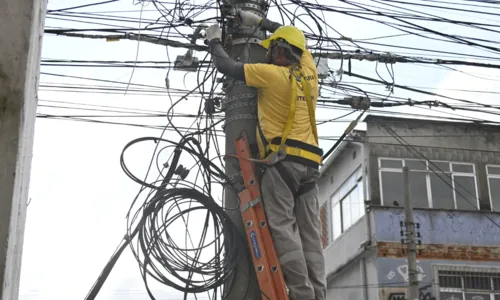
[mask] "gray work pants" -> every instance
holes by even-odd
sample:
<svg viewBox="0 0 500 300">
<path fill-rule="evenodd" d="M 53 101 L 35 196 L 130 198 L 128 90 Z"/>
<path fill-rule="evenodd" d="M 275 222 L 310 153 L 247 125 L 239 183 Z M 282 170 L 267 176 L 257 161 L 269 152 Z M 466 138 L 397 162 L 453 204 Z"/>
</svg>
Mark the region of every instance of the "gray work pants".
<svg viewBox="0 0 500 300">
<path fill-rule="evenodd" d="M 301 164 L 285 161 L 280 162 L 282 170 L 286 171 L 288 179 L 298 191 L 301 184 L 314 182 L 313 189 L 300 196 L 296 197 L 278 171 L 275 166 L 266 168 L 261 181 L 262 196 L 267 217 L 275 247 L 278 255 L 288 289 L 290 300 L 326 300 L 326 282 L 325 265 L 321 237 L 321 227 L 320 214 L 317 194 L 319 189 L 316 183 L 319 178 L 319 171 Z"/>
</svg>

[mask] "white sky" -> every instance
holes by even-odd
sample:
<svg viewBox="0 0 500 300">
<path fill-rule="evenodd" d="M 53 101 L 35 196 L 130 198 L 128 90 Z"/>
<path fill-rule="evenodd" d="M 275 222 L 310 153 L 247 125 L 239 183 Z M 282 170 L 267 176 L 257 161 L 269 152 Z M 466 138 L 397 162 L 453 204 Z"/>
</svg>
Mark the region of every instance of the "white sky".
<svg viewBox="0 0 500 300">
<path fill-rule="evenodd" d="M 83 299 L 127 230 L 125 216 L 140 186 L 127 177 L 121 169 L 119 158 L 124 145 L 134 139 L 146 136 L 158 136 L 162 131 L 131 127 L 38 118 L 36 124 L 35 144 L 30 191 L 31 201 L 28 208 L 22 268 L 21 291 L 20 300 Z M 452 91 L 456 89 L 500 91 L 497 83 L 500 76 L 498 70 L 467 67 L 458 69 L 490 80 L 482 79 L 436 67 L 396 64 L 394 70 L 397 84 L 432 88 L 436 92 L 450 96 L 494 104 L 494 95 Z M 45 35 L 43 43 L 42 59 L 122 60 L 131 61 L 136 59 L 138 42 L 128 41 L 112 42 Z M 72 114 L 103 114 L 98 112 L 45 107 L 41 105 L 64 105 L 42 100 L 49 100 L 159 111 L 165 113 L 171 104 L 169 97 L 136 95 L 56 92 L 41 88 L 39 93 L 40 105 L 38 112 L 57 115 Z M 107 300 L 148 299 L 137 264 L 127 249 L 112 272 L 97 299 Z M 363 39 L 399 33 L 385 26 L 330 12 L 327 16 L 330 25 L 347 37 Z M 44 67 L 41 72 L 128 82 L 132 69 L 128 68 Z M 126 161 L 136 176 L 144 176 L 154 145 L 150 143 L 133 149 Z M 135 69 L 132 83 L 163 87 L 166 73 L 165 69 Z M 169 61 L 164 47 L 141 42 L 137 60 Z M 411 36 L 373 41 L 425 48 L 433 47 L 437 43 Z M 319 126 L 319 135 L 339 137 L 355 114 L 338 121 Z M 130 1 L 122 1 L 104 6 L 80 11 L 113 10 L 137 10 L 123 15 L 139 18 L 140 5 L 135 5 Z M 376 79 L 375 63 L 353 61 L 353 72 Z M 166 125 L 165 118 L 110 118 L 102 120 L 147 124 Z M 108 85 L 104 83 L 41 75 L 41 83 L 73 83 Z M 175 109 L 175 113 L 196 113 L 200 104 L 194 96 Z M 167 300 L 181 299 L 181 294 L 167 287 L 154 286 L 158 295 Z M 66 27 L 96 28 L 100 26 L 47 19 L 47 25 Z M 348 110 L 319 109 L 317 120 L 330 119 L 345 114 Z M 352 84 L 364 89 L 385 93 L 384 86 L 357 85 L 361 80 L 344 75 L 343 82 Z M 395 96 L 410 97 L 414 100 L 434 100 L 434 97 L 409 92 L 396 88 Z M 93 2 L 91 1 L 49 1 L 49 9 L 54 9 Z M 171 87 L 184 88 L 184 72 L 175 72 L 170 77 Z M 431 110 L 415 107 L 383 110 L 429 115 Z M 143 18 L 157 19 L 159 15 L 150 4 L 144 8 Z M 476 51 L 450 44 L 439 43 L 444 51 Z M 456 27 L 441 24 L 433 28 L 457 34 Z M 186 76 L 186 88 L 193 88 L 196 75 L 192 73 Z M 170 61 L 186 50 L 169 49 Z M 192 120 L 176 118 L 176 124 L 190 127 Z M 389 79 L 385 66 L 378 65 L 382 77 Z M 322 140 L 321 145 L 326 151 L 334 142 Z M 179 136 L 169 132 L 165 138 L 179 141 Z M 464 17 L 466 13 L 458 12 L 447 17 Z M 428 12 L 447 16 L 438 10 L 429 8 Z M 332 61 L 329 67 L 338 69 L 339 61 Z M 464 116 L 472 114 L 456 110 L 452 113 Z M 495 119 L 494 115 L 480 115 L 481 118 Z M 183 159 L 182 163 L 192 166 L 192 160 Z M 273 9 L 270 18 L 279 21 Z M 183 236 L 183 228 L 179 226 L 178 236 Z M 470 31 L 464 30 L 459 33 L 465 36 Z M 196 53 L 201 60 L 205 53 Z M 470 20 L 487 21 L 475 17 Z M 339 36 L 329 30 L 331 36 Z M 397 51 L 386 47 L 385 51 Z M 225 145 L 222 137 L 219 145 Z M 197 0 L 196 4 L 205 3 Z"/>
</svg>

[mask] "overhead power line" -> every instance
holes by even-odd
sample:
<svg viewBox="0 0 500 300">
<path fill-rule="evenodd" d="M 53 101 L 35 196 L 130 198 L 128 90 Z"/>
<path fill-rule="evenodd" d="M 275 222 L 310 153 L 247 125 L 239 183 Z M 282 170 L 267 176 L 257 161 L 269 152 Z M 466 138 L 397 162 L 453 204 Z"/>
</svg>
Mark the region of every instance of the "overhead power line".
<svg viewBox="0 0 500 300">
<path fill-rule="evenodd" d="M 487 68 L 500 69 L 500 64 L 494 64 L 456 60 L 436 59 L 432 59 L 421 57 L 402 56 L 393 54 L 381 53 L 369 53 L 351 52 L 353 53 L 329 52 L 322 52 L 312 53 L 313 57 L 318 57 L 331 59 L 358 60 L 375 61 L 392 64 L 397 63 L 415 63 L 441 65 L 458 65 L 480 67 Z M 184 43 L 173 40 L 151 36 L 135 34 L 131 33 L 115 35 L 101 35 L 66 32 L 62 30 L 46 30 L 45 32 L 49 34 L 54 34 L 63 36 L 96 39 L 105 39 L 109 41 L 129 40 L 146 42 L 158 45 L 202 51 L 208 51 L 207 46 L 188 43 Z M 44 63 L 55 62 L 53 61 L 48 61 Z M 166 63 L 173 63 L 171 62 L 163 62 Z"/>
<path fill-rule="evenodd" d="M 236 83 L 222 85 L 220 75 L 213 67 L 210 55 L 195 30 L 199 24 L 220 23 L 225 37 L 229 34 L 225 29 L 228 19 L 228 1 L 141 0 L 131 3 L 142 7 L 117 8 L 115 1 L 103 1 L 49 11 L 45 34 L 65 37 L 112 41 L 126 40 L 154 44 L 165 48 L 165 56 L 147 61 L 64 59 L 53 58 L 42 60 L 42 78 L 40 92 L 60 92 L 64 97 L 103 94 L 115 97 L 120 94 L 162 97 L 170 102 L 167 111 L 136 109 L 109 105 L 67 101 L 41 100 L 37 117 L 43 119 L 88 122 L 101 125 L 125 126 L 158 130 L 159 136 L 136 139 L 124 148 L 120 161 L 124 173 L 140 187 L 127 215 L 127 233 L 89 294 L 96 295 L 122 251 L 129 247 L 137 261 L 149 297 L 153 299 L 155 291 L 148 288 L 151 278 L 182 292 L 186 299 L 201 296 L 212 300 L 223 299 L 221 285 L 236 269 L 238 249 L 223 248 L 223 239 L 239 247 L 241 241 L 221 209 L 222 203 L 215 198 L 216 185 L 225 190 L 234 188 L 234 182 L 223 173 L 226 162 L 219 148 L 223 144 L 225 120 L 222 113 L 227 109 L 224 94 L 235 87 Z M 313 56 L 329 59 L 329 65 L 322 69 L 317 109 L 322 112 L 336 112 L 317 123 L 330 132 L 332 124 L 350 122 L 370 104 L 368 111 L 387 116 L 402 115 L 414 118 L 426 118 L 431 107 L 438 114 L 435 120 L 487 123 L 483 118 L 472 118 L 451 111 L 498 113 L 499 106 L 486 104 L 461 97 L 450 97 L 401 79 L 400 72 L 394 65 L 423 68 L 430 73 L 439 70 L 453 71 L 452 66 L 464 66 L 487 69 L 500 69 L 500 22 L 490 19 L 500 13 L 492 1 L 469 1 L 457 3 L 445 0 L 418 1 L 414 0 L 317 2 L 299 0 L 271 1 L 266 2 L 283 24 L 294 24 L 304 29 Z M 151 68 L 164 70 L 165 85 L 138 84 L 114 80 L 62 74 L 46 71 L 50 68 Z M 177 55 L 172 57 L 172 48 L 196 51 L 199 59 L 190 69 L 189 82 L 182 87 L 170 83 L 171 77 L 177 79 L 179 72 L 173 73 Z M 138 144 L 151 145 L 153 149 L 144 176 L 135 175 L 127 166 L 126 150 Z M 373 25 L 388 30 L 376 36 L 350 37 L 332 22 L 339 15 L 363 28 Z M 367 74 L 353 65 L 353 61 L 368 61 L 376 75 Z M 321 142 L 340 141 L 338 135 L 320 133 Z M 177 243 L 170 233 L 184 230 L 183 241 Z M 415 98 L 395 93 L 396 88 L 416 94 Z M 398 112 L 392 107 L 412 106 L 407 112 Z M 187 99 L 191 100 L 185 113 L 179 105 Z M 346 76 L 357 77 L 364 82 L 346 82 Z M 481 94 L 478 88 L 456 87 Z M 493 86 L 500 77 L 489 76 Z M 58 82 L 60 78 L 78 82 Z M 416 109 L 426 109 L 422 114 L 415 113 Z M 407 146 L 399 137 L 393 136 Z"/>
</svg>

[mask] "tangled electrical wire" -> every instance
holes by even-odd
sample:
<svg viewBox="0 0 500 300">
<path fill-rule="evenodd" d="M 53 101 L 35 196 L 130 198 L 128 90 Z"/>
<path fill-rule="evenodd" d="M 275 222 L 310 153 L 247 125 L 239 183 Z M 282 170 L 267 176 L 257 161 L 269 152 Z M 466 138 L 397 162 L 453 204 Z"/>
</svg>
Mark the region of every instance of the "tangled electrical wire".
<svg viewBox="0 0 500 300">
<path fill-rule="evenodd" d="M 240 236 L 225 210 L 212 197 L 206 187 L 199 187 L 183 180 L 189 175 L 190 169 L 185 168 L 179 161 L 182 154 L 187 153 L 196 159 L 196 164 L 204 174 L 208 185 L 214 178 L 231 189 L 230 181 L 221 169 L 205 157 L 198 141 L 192 137 L 183 138 L 179 143 L 155 137 L 144 137 L 129 142 L 124 148 L 120 159 L 122 168 L 129 178 L 141 185 L 141 192 L 149 190 L 146 200 L 133 212 L 134 201 L 127 216 L 127 234 L 117 250 L 106 266 L 86 298 L 90 300 L 95 298 L 122 252 L 128 244 L 141 269 L 141 273 L 149 296 L 156 299 L 153 293 L 148 286 L 148 276 L 163 284 L 185 293 L 185 298 L 189 294 L 197 294 L 213 290 L 216 298 L 218 288 L 225 284 L 232 275 L 239 260 L 241 260 L 241 248 L 245 238 Z M 164 164 L 160 173 L 166 173 L 161 180 L 151 183 L 141 180 L 130 171 L 125 162 L 125 154 L 130 147 L 145 142 L 164 143 L 171 144 L 159 151 L 159 154 L 166 149 L 175 147 L 168 164 Z M 188 229 L 185 244 L 180 246 L 175 237 L 179 230 L 179 224 L 183 224 L 187 229 L 191 215 L 198 212 L 205 214 L 202 223 L 199 218 L 195 219 L 196 225 L 203 224 L 197 243 L 194 242 Z M 212 239 L 208 241 L 210 228 L 213 230 Z M 209 251 L 211 256 L 202 255 L 204 251 Z"/>
<path fill-rule="evenodd" d="M 319 57 L 327 57 L 331 54 L 337 54 L 338 64 L 328 65 L 328 76 L 320 81 L 320 88 L 323 93 L 320 99 L 334 99 L 342 95 L 346 96 L 361 95 L 366 92 L 370 94 L 371 100 L 387 103 L 389 107 L 408 102 L 408 97 L 395 96 L 395 89 L 430 95 L 425 90 L 409 87 L 403 84 L 398 84 L 399 79 L 393 67 L 395 62 L 419 65 L 434 65 L 443 70 L 456 70 L 448 65 L 467 65 L 499 69 L 500 65 L 453 59 L 448 60 L 444 57 L 488 61 L 498 61 L 500 49 L 494 39 L 481 39 L 477 34 L 499 34 L 498 25 L 483 19 L 473 21 L 448 15 L 437 15 L 433 11 L 438 9 L 446 13 L 452 14 L 456 11 L 484 17 L 500 15 L 500 11 L 491 3 L 483 1 L 470 1 L 466 3 L 453 3 L 443 0 L 434 0 L 427 3 L 394 0 L 382 2 L 365 3 L 355 0 L 342 0 L 335 4 L 316 0 L 311 1 L 299 0 L 269 0 L 264 2 L 267 7 L 277 13 L 283 24 L 295 24 L 304 27 L 310 49 Z M 61 27 L 47 28 L 46 33 L 71 36 L 98 38 L 94 35 L 84 36 L 84 32 L 96 31 L 121 34 L 121 38 L 132 38 L 167 46 L 167 81 L 174 63 L 169 54 L 168 47 L 185 47 L 189 49 L 202 50 L 207 48 L 193 41 L 192 29 L 207 22 L 218 22 L 225 28 L 225 8 L 230 2 L 217 0 L 196 4 L 186 0 L 159 1 L 155 0 L 133 2 L 160 14 L 157 18 L 141 16 L 139 19 L 110 12 L 80 12 L 74 10 L 83 6 L 48 11 L 48 19 L 97 25 L 102 28 L 84 29 L 61 29 Z M 369 38 L 350 38 L 332 25 L 328 14 L 344 15 L 358 21 L 384 26 L 400 33 L 392 35 Z M 220 83 L 207 55 L 200 61 L 196 71 L 196 88 L 184 95 L 198 96 L 206 106 L 213 107 L 213 100 L 222 96 L 218 90 Z M 380 47 L 392 49 L 392 58 L 376 57 L 374 70 L 378 79 L 367 76 L 360 76 L 351 70 L 351 55 L 362 54 L 361 60 L 368 55 L 387 54 L 387 50 L 381 52 Z M 356 85 L 376 84 L 387 89 L 385 93 L 346 89 L 341 84 L 346 75 L 364 80 Z M 414 47 L 378 41 L 396 37 L 412 36 L 422 41 L 432 41 L 441 46 L 428 48 Z M 435 30 L 433 24 L 451 24 L 460 32 L 471 29 L 471 34 L 458 34 Z M 110 67 L 145 68 L 157 68 L 161 66 L 145 65 L 139 62 L 122 64 L 116 63 L 106 63 Z M 464 102 L 476 106 L 480 113 L 492 114 L 497 108 L 469 100 Z M 87 64 L 58 62 L 43 65 L 76 66 L 90 66 Z M 450 43 L 462 48 L 455 51 L 443 51 Z M 336 110 L 340 108 L 331 102 L 320 107 Z M 384 64 L 389 78 L 385 79 L 378 64 Z M 104 1 L 82 7 L 94 7 L 98 5 L 109 4 L 116 1 Z M 418 54 L 414 56 L 403 56 L 411 51 Z M 169 130 L 175 129 L 169 117 Z M 92 67 L 104 67 L 104 64 L 91 64 Z M 169 97 L 179 93 L 168 90 Z M 130 24 L 138 24 L 140 28 L 135 28 Z M 349 66 L 343 65 L 346 59 Z M 466 110 L 473 111 L 470 105 Z M 423 11 L 429 7 L 430 12 Z M 422 26 L 421 21 L 427 22 Z"/>
<path fill-rule="evenodd" d="M 234 273 L 244 241 L 229 218 L 229 212 L 238 208 L 225 208 L 213 198 L 215 182 L 227 189 L 234 189 L 232 183 L 222 170 L 225 163 L 220 152 L 218 140 L 223 132 L 224 112 L 222 106 L 221 80 L 212 64 L 208 53 L 201 57 L 195 69 L 194 88 L 186 87 L 188 72 L 183 77 L 184 88 L 170 86 L 169 81 L 176 62 L 170 51 L 173 47 L 204 51 L 206 47 L 198 44 L 193 29 L 208 22 L 221 23 L 225 35 L 225 9 L 228 3 L 224 0 L 207 1 L 203 4 L 177 0 L 168 1 L 140 0 L 133 3 L 142 5 L 139 18 L 105 12 L 74 12 L 75 8 L 92 7 L 88 5 L 49 11 L 48 18 L 52 20 L 77 22 L 100 27 L 87 29 L 47 28 L 45 33 L 86 38 L 127 39 L 152 43 L 165 47 L 167 59 L 160 61 L 118 61 L 42 60 L 42 66 L 80 67 L 160 68 L 166 71 L 166 88 L 122 82 L 105 82 L 122 86 L 116 87 L 43 83 L 42 88 L 83 92 L 107 91 L 119 94 L 124 92 L 162 96 L 167 95 L 171 105 L 166 113 L 141 113 L 161 118 L 163 124 L 146 128 L 162 129 L 161 136 L 136 139 L 125 146 L 120 159 L 121 166 L 126 175 L 141 187 L 127 214 L 127 233 L 101 274 L 86 299 L 94 299 L 120 256 L 126 248 L 130 248 L 139 266 L 149 297 L 156 298 L 147 281 L 151 278 L 184 293 L 184 299 L 193 294 L 213 292 L 213 299 L 217 299 L 218 291 Z M 497 115 L 497 107 L 459 98 L 452 98 L 418 88 L 401 84 L 393 66 L 396 62 L 445 68 L 458 64 L 469 65 L 474 63 L 457 59 L 479 59 L 487 62 L 473 62 L 479 67 L 500 68 L 489 61 L 499 61 L 497 43 L 476 37 L 438 32 L 417 22 L 424 21 L 495 33 L 499 33 L 497 25 L 447 18 L 417 11 L 411 7 L 431 6 L 435 8 L 453 10 L 446 0 L 431 0 L 423 4 L 396 0 L 364 2 L 353 0 L 342 0 L 337 3 L 297 0 L 270 0 L 264 2 L 279 15 L 282 24 L 294 24 L 305 28 L 308 46 L 316 57 L 328 57 L 333 54 L 340 59 L 327 67 L 326 75 L 321 80 L 318 108 L 336 110 L 346 109 L 343 97 L 363 96 L 378 102 L 372 107 L 416 106 L 439 106 L 455 110 L 475 111 Z M 446 47 L 423 48 L 378 41 L 386 36 L 369 39 L 357 39 L 346 36 L 329 22 L 328 13 L 334 13 L 386 26 L 400 31 L 401 36 L 408 35 L 449 45 L 467 46 L 477 52 L 442 50 Z M 125 162 L 125 154 L 133 145 L 157 143 L 144 180 L 133 173 Z M 376 63 L 374 70 L 378 79 L 354 73 L 350 62 L 358 56 L 362 60 L 370 55 Z M 449 105 L 436 100 L 416 101 L 394 94 L 395 88 L 466 104 L 462 107 L 457 104 Z M 498 16 L 496 12 L 488 12 L 486 1 L 470 1 L 460 5 L 462 12 L 478 9 L 475 13 Z M 175 113 L 180 102 L 195 99 L 197 104 L 190 106 L 189 114 Z M 196 162 L 191 169 L 179 163 L 182 155 L 190 156 Z M 373 84 L 386 89 L 384 93 L 358 88 L 362 84 Z M 84 116 L 56 116 L 41 113 L 38 117 L 86 120 Z M 152 8 L 160 16 L 147 18 L 143 14 L 147 7 Z M 192 121 L 191 125 L 180 126 L 176 120 L 188 116 Z M 325 157 L 329 155 L 348 133 L 347 129 L 336 141 Z M 155 180 L 147 180 L 155 161 L 158 176 Z M 165 132 L 178 135 L 180 142 L 164 139 Z M 363 80 L 360 84 L 345 82 L 345 75 Z M 389 79 L 384 79 L 379 65 L 385 65 Z M 198 233 L 188 229 L 194 217 Z M 395 49 L 391 56 L 386 54 L 380 47 Z M 161 159 L 162 155 L 171 151 L 169 159 Z M 113 0 L 91 5 L 109 4 L 117 1 Z M 320 124 L 331 122 L 339 118 L 330 118 Z M 103 80 L 85 78 L 101 84 Z M 347 117 L 356 111 L 348 108 Z M 50 76 L 71 76 L 51 73 Z M 184 236 L 184 242 L 180 242 L 178 236 Z M 354 121 L 360 120 L 363 111 Z M 226 92 L 231 89 L 230 85 L 225 87 Z"/>
<path fill-rule="evenodd" d="M 186 186 L 182 187 L 179 182 L 171 183 L 172 178 L 175 173 L 182 177 L 186 176 L 185 171 L 178 162 L 183 150 L 197 157 L 206 169 L 209 176 L 224 178 L 223 172 L 209 161 L 205 160 L 201 153 L 197 153 L 188 148 L 184 147 L 187 142 L 191 141 L 199 147 L 195 139 L 187 139 L 177 144 L 172 161 L 167 173 L 151 198 L 143 203 L 133 218 L 138 220 L 134 230 L 129 223 L 129 235 L 137 231 L 137 248 L 131 245 L 132 251 L 141 267 L 143 278 L 146 284 L 146 273 L 159 282 L 186 293 L 199 293 L 216 289 L 222 285 L 232 273 L 237 262 L 238 252 L 234 251 L 222 256 L 225 243 L 232 245 L 238 245 L 237 234 L 231 221 L 220 205 L 216 203 L 211 196 L 198 189 Z M 202 235 L 199 244 L 190 249 L 179 246 L 170 235 L 178 229 L 176 221 L 181 220 L 187 226 L 189 215 L 199 210 L 206 211 Z M 201 252 L 211 246 L 215 254 L 212 258 L 206 261 L 200 261 Z M 210 220 L 213 222 L 214 240 L 205 243 Z M 122 155 L 122 166 L 124 170 L 132 179 L 137 180 L 126 167 Z M 124 150 L 137 143 L 149 140 L 144 138 L 133 141 L 126 146 Z M 162 272 L 167 272 L 183 284 L 176 283 Z M 146 285 L 148 293 L 153 298 L 152 293 Z M 143 186 L 152 187 L 144 182 Z"/>
</svg>

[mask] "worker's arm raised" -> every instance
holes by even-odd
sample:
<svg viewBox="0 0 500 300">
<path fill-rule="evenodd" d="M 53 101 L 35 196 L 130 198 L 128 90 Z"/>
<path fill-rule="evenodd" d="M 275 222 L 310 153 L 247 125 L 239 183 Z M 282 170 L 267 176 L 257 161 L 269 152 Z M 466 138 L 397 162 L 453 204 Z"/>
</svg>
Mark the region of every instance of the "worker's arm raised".
<svg viewBox="0 0 500 300">
<path fill-rule="evenodd" d="M 246 80 L 246 84 L 249 86 L 259 88 L 266 88 L 273 85 L 280 84 L 276 81 L 282 77 L 282 75 L 280 67 L 274 65 L 261 63 L 257 63 L 255 64 L 244 64 L 244 72 Z"/>
<path fill-rule="evenodd" d="M 280 27 L 283 25 L 281 24 L 280 24 L 264 18 L 264 19 L 253 13 L 246 11 L 242 10 L 238 10 L 238 14 L 241 20 L 241 24 L 245 26 L 254 27 L 259 27 L 272 33 Z"/>
<path fill-rule="evenodd" d="M 260 26 L 264 29 L 272 33 L 282 26 L 282 24 L 275 22 L 272 21 L 267 19 L 263 19 Z"/>
<path fill-rule="evenodd" d="M 257 87 L 265 87 L 268 83 L 270 79 L 270 76 L 276 75 L 277 70 L 275 66 L 264 64 L 244 64 L 233 59 L 227 54 L 223 47 L 221 40 L 222 32 L 218 25 L 212 25 L 207 29 L 206 34 L 209 44 L 209 49 L 213 59 L 215 66 L 219 72 L 223 74 L 238 80 L 244 81 L 247 85 Z M 271 21 L 267 19 L 263 19 L 253 13 L 242 11 L 238 11 L 243 26 L 259 26 L 265 30 L 273 32 L 283 25 Z"/>
<path fill-rule="evenodd" d="M 243 63 L 238 62 L 233 59 L 227 54 L 222 45 L 221 38 L 221 30 L 218 25 L 213 25 L 207 29 L 206 35 L 209 42 L 209 47 L 216 69 L 221 73 L 237 80 L 245 81 L 245 73 Z"/>
<path fill-rule="evenodd" d="M 268 64 L 256 63 L 258 64 L 244 64 L 236 61 L 229 57 L 223 48 L 220 39 L 212 39 L 209 44 L 214 62 L 214 64 L 218 71 L 235 79 L 243 81 L 249 86 L 260 88 L 264 88 L 273 82 L 273 78 L 276 79 L 279 74 L 278 67 Z"/>
<path fill-rule="evenodd" d="M 247 85 L 259 88 L 263 88 L 270 84 L 280 74 L 277 66 L 266 64 L 244 64 L 233 59 L 227 54 L 222 45 L 221 38 L 221 30 L 218 25 L 213 25 L 208 28 L 206 34 L 209 41 L 209 47 L 216 69 L 221 73 L 237 80 L 240 80 L 246 83 Z"/>
</svg>

